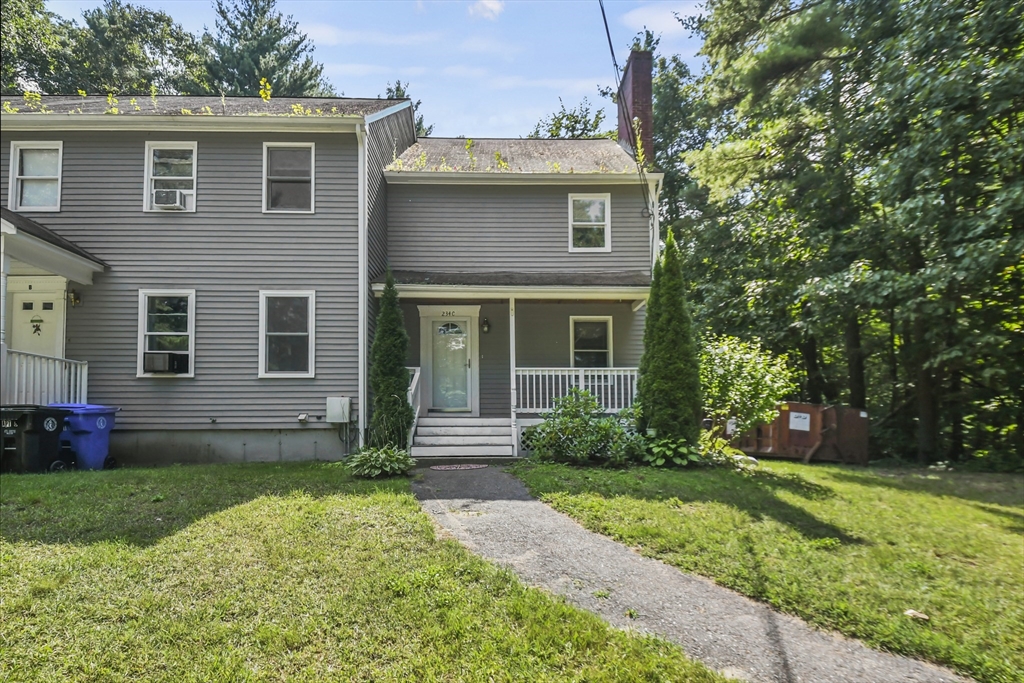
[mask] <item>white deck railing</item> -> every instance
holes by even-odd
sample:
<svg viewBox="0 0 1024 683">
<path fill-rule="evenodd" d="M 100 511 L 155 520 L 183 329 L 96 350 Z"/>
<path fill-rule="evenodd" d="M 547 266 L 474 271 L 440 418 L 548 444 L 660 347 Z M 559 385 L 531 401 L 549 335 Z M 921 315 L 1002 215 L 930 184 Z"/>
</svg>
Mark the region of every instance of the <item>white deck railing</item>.
<svg viewBox="0 0 1024 683">
<path fill-rule="evenodd" d="M 4 362 L 0 400 L 5 405 L 22 404 L 47 405 L 51 403 L 87 403 L 88 362 L 46 356 L 18 351 L 8 350 Z"/>
<path fill-rule="evenodd" d="M 422 405 L 421 392 L 420 367 L 409 367 L 410 377 L 410 382 L 407 397 L 409 403 L 412 407 L 413 413 L 413 419 L 408 436 L 407 447 L 411 447 L 417 427 Z"/>
<path fill-rule="evenodd" d="M 542 413 L 552 409 L 555 399 L 563 397 L 573 388 L 585 389 L 595 396 L 606 412 L 617 412 L 632 405 L 636 394 L 638 368 L 516 368 L 516 411 L 520 413 Z"/>
</svg>

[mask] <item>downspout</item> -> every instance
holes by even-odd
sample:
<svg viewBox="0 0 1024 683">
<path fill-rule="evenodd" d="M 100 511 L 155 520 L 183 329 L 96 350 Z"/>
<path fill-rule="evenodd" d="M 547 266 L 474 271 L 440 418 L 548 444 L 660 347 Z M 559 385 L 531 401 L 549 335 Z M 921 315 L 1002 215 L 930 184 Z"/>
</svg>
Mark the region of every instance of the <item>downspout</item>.
<svg viewBox="0 0 1024 683">
<path fill-rule="evenodd" d="M 356 129 L 358 152 L 358 188 L 357 192 L 358 202 L 357 216 L 358 234 L 358 390 L 357 397 L 358 443 L 361 448 L 364 444 L 367 416 L 367 356 L 368 304 L 367 295 L 368 291 L 367 272 L 367 176 L 365 140 L 365 124 L 357 124 Z"/>
<path fill-rule="evenodd" d="M 649 220 L 651 237 L 651 271 L 653 276 L 653 269 L 659 255 L 660 249 L 660 182 L 657 180 L 652 180 L 649 184 L 650 203 L 652 216 Z"/>
</svg>

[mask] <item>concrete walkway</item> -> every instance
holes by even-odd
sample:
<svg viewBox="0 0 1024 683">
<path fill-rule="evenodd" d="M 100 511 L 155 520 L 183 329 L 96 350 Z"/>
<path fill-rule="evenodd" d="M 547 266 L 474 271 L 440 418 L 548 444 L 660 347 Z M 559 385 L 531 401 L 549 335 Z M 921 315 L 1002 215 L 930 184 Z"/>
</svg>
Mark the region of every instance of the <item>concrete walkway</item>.
<svg viewBox="0 0 1024 683">
<path fill-rule="evenodd" d="M 747 681 L 794 683 L 798 682 L 937 683 L 964 681 L 950 672 L 922 662 L 871 650 L 857 641 L 818 630 L 702 578 L 687 574 L 658 561 L 643 557 L 623 545 L 587 530 L 566 516 L 531 498 L 520 481 L 493 465 L 485 469 L 445 471 L 419 469 L 412 488 L 426 511 L 465 546 L 487 559 L 512 568 L 526 583 L 566 597 L 571 603 L 598 614 L 615 626 L 653 633 L 682 646 L 689 655 L 734 678 Z"/>
</svg>

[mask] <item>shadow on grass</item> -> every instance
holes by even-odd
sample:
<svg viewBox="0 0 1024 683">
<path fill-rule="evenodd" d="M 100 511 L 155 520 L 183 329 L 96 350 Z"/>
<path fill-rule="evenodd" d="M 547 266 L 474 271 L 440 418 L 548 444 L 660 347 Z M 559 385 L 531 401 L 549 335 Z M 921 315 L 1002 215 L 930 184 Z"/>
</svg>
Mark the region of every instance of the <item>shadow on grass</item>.
<svg viewBox="0 0 1024 683">
<path fill-rule="evenodd" d="M 351 494 L 366 494 L 378 491 L 408 492 L 408 481 L 404 479 L 373 481 L 354 480 L 337 464 L 318 462 L 298 463 L 263 463 L 175 466 L 163 468 L 135 468 L 96 472 L 71 472 L 58 474 L 0 475 L 0 537 L 9 542 L 34 542 L 52 544 L 83 544 L 117 542 L 138 546 L 151 545 L 204 517 L 265 496 L 286 496 L 299 492 L 318 497 Z"/>
<path fill-rule="evenodd" d="M 997 507 L 980 503 L 972 503 L 974 507 L 988 513 L 1002 518 L 1008 522 L 1004 526 L 1005 529 L 1013 533 L 1024 534 L 1024 513 L 1007 510 Z"/>
<path fill-rule="evenodd" d="M 1017 474 L 1002 474 L 951 472 L 935 472 L 927 470 L 905 471 L 858 471 L 837 469 L 829 472 L 829 476 L 835 480 L 864 486 L 883 487 L 904 491 L 954 497 L 974 502 L 1024 508 L 1024 476 Z"/>
<path fill-rule="evenodd" d="M 681 503 L 720 503 L 740 510 L 757 520 L 770 518 L 793 529 L 809 540 L 833 538 L 844 544 L 864 544 L 864 540 L 850 534 L 840 527 L 819 519 L 806 510 L 779 497 L 778 493 L 784 491 L 808 500 L 824 500 L 836 495 L 830 488 L 795 475 L 760 470 L 745 474 L 726 469 L 660 470 L 635 468 L 624 472 L 579 468 L 568 468 L 575 474 L 570 478 L 548 477 L 530 479 L 532 493 L 539 495 L 562 492 L 571 494 L 592 493 L 607 497 L 624 496 L 644 500 L 667 501 L 677 500 Z"/>
</svg>

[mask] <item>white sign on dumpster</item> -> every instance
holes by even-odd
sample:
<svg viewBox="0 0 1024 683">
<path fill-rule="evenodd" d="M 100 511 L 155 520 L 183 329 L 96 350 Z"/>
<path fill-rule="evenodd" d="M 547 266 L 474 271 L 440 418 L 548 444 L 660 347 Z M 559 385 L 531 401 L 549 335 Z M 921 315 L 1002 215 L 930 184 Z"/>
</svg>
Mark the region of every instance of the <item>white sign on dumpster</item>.
<svg viewBox="0 0 1024 683">
<path fill-rule="evenodd" d="M 810 420 L 811 416 L 809 413 L 795 412 L 790 412 L 789 423 L 789 430 L 805 431 L 809 432 L 811 428 L 810 425 Z"/>
</svg>

